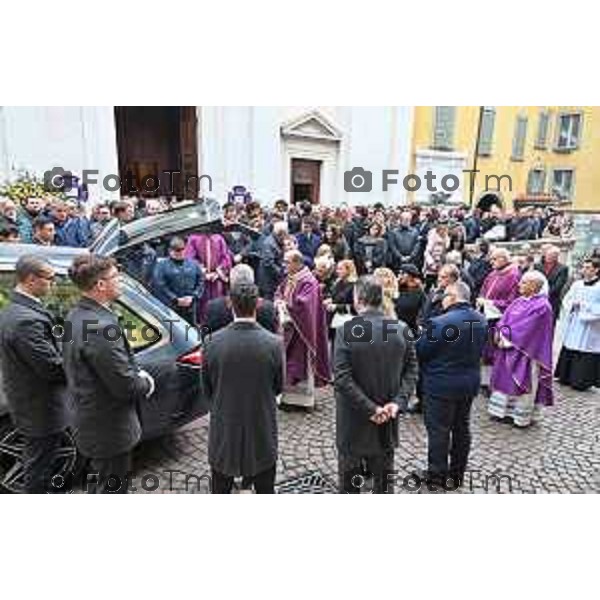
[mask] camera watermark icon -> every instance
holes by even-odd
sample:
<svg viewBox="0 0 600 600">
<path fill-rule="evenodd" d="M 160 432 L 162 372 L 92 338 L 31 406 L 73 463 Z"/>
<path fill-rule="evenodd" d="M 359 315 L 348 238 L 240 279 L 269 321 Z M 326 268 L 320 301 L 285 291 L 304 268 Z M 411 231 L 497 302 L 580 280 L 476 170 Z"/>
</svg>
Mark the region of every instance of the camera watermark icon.
<svg viewBox="0 0 600 600">
<path fill-rule="evenodd" d="M 57 166 L 43 173 L 43 181 L 44 189 L 49 192 L 70 192 L 73 188 L 73 176 L 71 172 L 65 170 L 61 167 Z"/>
<path fill-rule="evenodd" d="M 351 170 L 344 173 L 344 188 L 346 192 L 372 192 L 372 172 L 359 167 L 356 167 Z"/>
<path fill-rule="evenodd" d="M 357 343 L 373 343 L 373 328 L 371 322 L 361 317 L 357 317 L 344 323 L 344 332 L 343 330 L 344 341 L 346 344 Z"/>
</svg>

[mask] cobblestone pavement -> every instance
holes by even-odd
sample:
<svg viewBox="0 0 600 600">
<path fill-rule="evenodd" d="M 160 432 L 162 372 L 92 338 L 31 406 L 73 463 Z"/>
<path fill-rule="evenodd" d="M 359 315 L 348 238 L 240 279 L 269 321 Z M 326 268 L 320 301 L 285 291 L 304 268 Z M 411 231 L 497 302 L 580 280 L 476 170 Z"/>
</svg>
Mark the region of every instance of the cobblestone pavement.
<svg viewBox="0 0 600 600">
<path fill-rule="evenodd" d="M 555 406 L 545 410 L 542 420 L 524 431 L 489 419 L 482 397 L 475 401 L 472 414 L 472 447 L 465 484 L 457 493 L 566 493 L 600 492 L 600 391 L 579 393 L 557 386 L 557 401 Z M 320 391 L 315 409 L 311 412 L 299 411 L 289 412 L 279 411 L 279 456 L 277 472 L 277 483 L 281 493 L 303 489 L 295 480 L 312 473 L 325 485 L 321 493 L 335 491 L 337 479 L 337 454 L 335 446 L 335 405 L 331 387 Z M 209 493 L 209 469 L 207 463 L 208 417 L 204 417 L 167 437 L 146 443 L 139 448 L 135 457 L 135 485 L 138 493 Z M 414 471 L 425 467 L 426 437 L 421 415 L 400 415 L 400 445 L 396 452 L 397 485 L 395 493 L 414 493 L 415 481 L 408 478 Z"/>
</svg>

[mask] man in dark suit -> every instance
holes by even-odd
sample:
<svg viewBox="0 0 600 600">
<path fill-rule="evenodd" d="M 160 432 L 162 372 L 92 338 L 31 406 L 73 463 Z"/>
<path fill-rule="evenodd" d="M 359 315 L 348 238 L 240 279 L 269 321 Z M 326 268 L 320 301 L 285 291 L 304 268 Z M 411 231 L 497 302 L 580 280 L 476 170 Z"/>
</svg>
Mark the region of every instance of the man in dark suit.
<svg viewBox="0 0 600 600">
<path fill-rule="evenodd" d="M 227 297 L 217 298 L 210 301 L 207 306 L 205 329 L 212 334 L 233 322 L 234 317 L 231 299 L 228 295 Z M 257 315 L 256 317 L 258 324 L 273 333 L 277 333 L 278 329 L 278 322 L 276 310 L 272 301 L 258 298 L 257 303 Z M 252 285 L 255 283 L 253 270 L 249 265 L 241 264 L 233 268 L 230 272 L 230 286 L 241 285 Z"/>
<path fill-rule="evenodd" d="M 113 259 L 87 255 L 76 258 L 70 270 L 71 279 L 82 292 L 82 297 L 68 315 L 67 321 L 72 329 L 72 342 L 64 346 L 64 362 L 69 388 L 75 402 L 75 434 L 77 446 L 81 454 L 91 459 L 91 476 L 97 474 L 97 487 L 92 487 L 91 493 L 127 493 L 131 451 L 141 438 L 141 427 L 136 406 L 154 393 L 154 380 L 148 373 L 138 368 L 116 314 L 110 309 L 110 303 L 120 296 L 120 274 Z"/>
<path fill-rule="evenodd" d="M 314 260 L 317 251 L 321 243 L 321 236 L 312 217 L 304 217 L 302 220 L 302 226 L 301 233 L 297 234 L 296 237 L 298 244 L 298 249 L 302 254 L 305 260 L 305 264 L 312 269 L 314 265 Z"/>
<path fill-rule="evenodd" d="M 443 313 L 443 308 L 442 304 L 446 288 L 450 285 L 457 282 L 460 278 L 460 271 L 456 265 L 446 264 L 439 269 L 437 280 L 437 287 L 430 292 L 425 304 L 422 318 L 423 322 L 427 322 Z"/>
<path fill-rule="evenodd" d="M 569 278 L 569 268 L 559 262 L 561 250 L 557 246 L 549 245 L 545 249 L 540 263 L 535 265 L 535 269 L 541 272 L 546 276 L 549 286 L 549 292 L 548 297 L 553 310 L 554 322 L 558 320 L 560 313 L 564 290 Z"/>
<path fill-rule="evenodd" d="M 258 267 L 256 277 L 258 287 L 261 296 L 267 299 L 272 300 L 279 285 L 284 277 L 283 257 L 284 253 L 283 245 L 287 234 L 287 224 L 282 221 L 276 221 L 273 226 L 273 232 L 264 239 L 261 244 L 259 249 L 260 253 Z"/>
<path fill-rule="evenodd" d="M 265 494 L 274 493 L 277 453 L 277 438 L 276 397 L 282 393 L 284 372 L 283 358 L 284 352 L 282 340 L 256 323 L 256 305 L 258 297 L 258 288 L 254 285 L 236 285 L 231 288 L 230 296 L 235 317 L 234 322 L 211 337 L 204 348 L 203 385 L 211 404 L 209 439 L 209 461 L 212 471 L 212 493 L 230 494 L 235 476 L 242 476 L 248 485 L 252 481 L 256 492 Z"/>
<path fill-rule="evenodd" d="M 403 211 L 400 217 L 400 225 L 395 229 L 389 232 L 388 243 L 390 256 L 389 260 L 391 268 L 396 272 L 405 264 L 411 264 L 418 265 L 421 261 L 421 246 L 419 233 L 417 229 L 411 226 L 412 214 L 408 211 Z"/>
<path fill-rule="evenodd" d="M 335 345 L 336 438 L 339 457 L 340 492 L 360 493 L 366 472 L 374 476 L 374 493 L 394 493 L 391 478 L 394 466 L 394 449 L 398 443 L 397 413 L 405 407 L 416 383 L 417 367 L 414 344 L 404 332 L 405 324 L 387 319 L 382 310 L 383 292 L 381 285 L 371 276 L 360 278 L 355 287 L 354 303 L 359 316 L 338 329 Z"/>
<path fill-rule="evenodd" d="M 470 306 L 470 289 L 464 282 L 459 281 L 446 287 L 443 303 L 445 313 L 429 321 L 426 335 L 422 334 L 417 343 L 417 349 L 421 371 L 422 392 L 424 396 L 425 423 L 428 436 L 428 469 L 425 475 L 428 484 L 446 488 L 449 476 L 454 487 L 462 484 L 470 449 L 470 412 L 472 403 L 480 388 L 480 362 L 487 333 L 487 322 L 483 316 Z"/>
<path fill-rule="evenodd" d="M 53 268 L 42 259 L 34 256 L 22 256 L 16 264 L 16 285 L 11 297 L 11 302 L 0 315 L 0 355 L 4 389 L 13 421 L 25 439 L 23 458 L 25 473 L 25 489 L 27 493 L 43 493 L 50 488 L 51 471 L 57 452 L 64 442 L 64 432 L 69 423 L 70 417 L 66 394 L 66 382 L 62 360 L 53 332 L 54 316 L 44 308 L 40 300 L 49 293 L 54 276 Z"/>
</svg>

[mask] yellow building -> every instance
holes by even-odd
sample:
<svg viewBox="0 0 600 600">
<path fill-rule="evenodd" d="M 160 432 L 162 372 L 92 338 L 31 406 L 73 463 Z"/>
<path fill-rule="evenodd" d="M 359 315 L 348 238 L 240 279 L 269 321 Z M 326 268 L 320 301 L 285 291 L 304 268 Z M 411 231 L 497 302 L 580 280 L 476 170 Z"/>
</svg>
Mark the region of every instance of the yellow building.
<svg viewBox="0 0 600 600">
<path fill-rule="evenodd" d="M 462 106 L 458 107 L 415 107 L 411 160 L 412 171 L 422 179 L 428 169 L 438 175 L 437 182 L 440 190 L 442 176 L 461 177 L 460 187 L 451 193 L 449 184 L 446 201 L 485 206 L 495 198 L 506 208 L 512 208 L 516 199 L 532 204 L 537 202 L 553 204 L 563 203 L 567 207 L 577 211 L 600 212 L 600 107 L 528 107 L 481 107 Z M 421 189 L 412 193 L 410 200 L 419 203 L 431 201 L 432 194 L 423 183 Z M 463 171 L 475 169 L 480 171 L 474 175 Z M 474 184 L 472 193 L 470 183 L 474 176 Z"/>
</svg>

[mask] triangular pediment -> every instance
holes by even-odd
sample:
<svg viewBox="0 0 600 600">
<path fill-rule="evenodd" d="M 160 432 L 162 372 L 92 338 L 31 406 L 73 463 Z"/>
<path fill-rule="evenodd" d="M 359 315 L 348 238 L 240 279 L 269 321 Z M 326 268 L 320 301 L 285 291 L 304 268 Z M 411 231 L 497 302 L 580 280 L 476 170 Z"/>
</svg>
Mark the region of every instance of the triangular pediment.
<svg viewBox="0 0 600 600">
<path fill-rule="evenodd" d="M 282 125 L 281 130 L 282 135 L 286 137 L 296 137 L 338 142 L 342 138 L 341 131 L 328 119 L 319 111 L 315 110 L 304 114 Z"/>
</svg>

